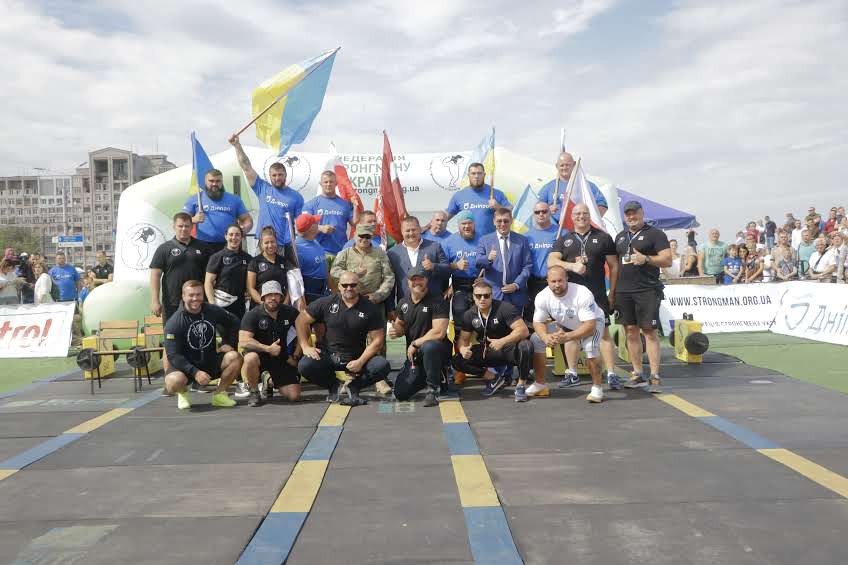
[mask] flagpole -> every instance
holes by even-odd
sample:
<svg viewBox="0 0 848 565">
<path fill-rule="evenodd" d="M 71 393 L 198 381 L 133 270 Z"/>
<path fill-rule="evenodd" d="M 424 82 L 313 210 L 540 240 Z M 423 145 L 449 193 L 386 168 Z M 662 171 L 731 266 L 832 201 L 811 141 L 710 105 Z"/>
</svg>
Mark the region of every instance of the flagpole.
<svg viewBox="0 0 848 565">
<path fill-rule="evenodd" d="M 556 239 L 559 239 L 566 219 L 565 215 L 567 210 L 567 203 L 570 202 L 576 179 L 576 175 L 580 165 L 582 157 L 579 157 L 571 173 L 567 187 L 565 197 L 563 201 L 563 206 L 561 212 L 561 216 L 556 237 Z"/>
<path fill-rule="evenodd" d="M 557 169 L 556 184 L 555 192 L 553 198 L 553 206 L 557 207 L 558 198 L 560 187 L 560 179 L 559 174 Z M 565 152 L 565 128 L 561 128 L 561 154 Z"/>
<path fill-rule="evenodd" d="M 259 113 L 254 117 L 243 127 L 233 135 L 239 136 L 252 125 L 262 116 L 266 113 L 276 104 L 291 91 L 291 89 L 304 80 L 322 65 L 324 61 L 323 61 L 311 69 L 300 79 L 289 87 L 286 91 L 282 93 L 269 104 Z M 325 59 L 339 51 L 342 47 L 338 47 L 325 55 L 324 59 Z"/>
<path fill-rule="evenodd" d="M 492 169 L 490 177 L 490 200 L 494 199 L 494 189 L 495 167 L 495 143 L 494 128 L 493 126 L 492 139 Z"/>
</svg>

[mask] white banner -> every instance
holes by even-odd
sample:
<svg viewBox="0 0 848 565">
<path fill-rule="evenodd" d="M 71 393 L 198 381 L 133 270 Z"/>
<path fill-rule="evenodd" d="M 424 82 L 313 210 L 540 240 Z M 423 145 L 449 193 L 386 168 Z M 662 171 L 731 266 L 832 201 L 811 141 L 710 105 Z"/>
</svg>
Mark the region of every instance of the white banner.
<svg viewBox="0 0 848 565">
<path fill-rule="evenodd" d="M 67 356 L 70 343 L 75 302 L 38 305 L 0 306 L 0 358 L 14 358 L 63 357 Z"/>
<path fill-rule="evenodd" d="M 703 333 L 741 332 L 746 331 L 767 331 L 774 319 L 781 296 L 786 290 L 785 283 L 746 284 L 709 286 L 703 285 L 667 285 L 664 290 L 665 298 L 661 303 L 660 316 L 665 336 L 670 334 L 670 320 L 682 319 L 684 313 L 693 314 L 694 320 L 703 322 Z"/>
<path fill-rule="evenodd" d="M 799 282 L 785 283 L 783 295 L 779 301 L 774 323 L 771 330 L 775 333 L 848 346 L 848 285 L 836 284 L 825 284 L 814 282 Z"/>
</svg>

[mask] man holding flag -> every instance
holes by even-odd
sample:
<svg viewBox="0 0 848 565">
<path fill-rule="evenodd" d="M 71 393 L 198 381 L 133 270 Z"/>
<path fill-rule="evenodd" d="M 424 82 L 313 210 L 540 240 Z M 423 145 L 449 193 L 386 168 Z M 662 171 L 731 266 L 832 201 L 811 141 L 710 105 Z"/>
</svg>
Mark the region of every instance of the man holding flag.
<svg viewBox="0 0 848 565">
<path fill-rule="evenodd" d="M 452 196 L 447 207 L 448 221 L 462 210 L 469 210 L 473 215 L 478 235 L 482 236 L 494 232 L 495 228 L 493 221 L 495 209 L 502 208 L 511 209 L 511 204 L 503 192 L 490 186 L 485 183 L 485 166 L 478 162 L 469 165 L 468 172 L 469 186 L 460 190 Z"/>
<path fill-rule="evenodd" d="M 551 215 L 558 224 L 562 219 L 561 210 L 568 204 L 563 202 L 569 181 L 576 162 L 570 153 L 562 151 L 556 161 L 557 177 L 543 186 L 539 193 L 539 201 L 543 201 L 551 205 Z M 587 179 L 586 181 L 602 217 L 608 209 L 608 204 L 605 198 L 597 186 Z"/>
<path fill-rule="evenodd" d="M 192 216 L 192 223 L 196 225 L 196 239 L 206 247 L 206 254 L 211 255 L 226 248 L 226 233 L 229 226 L 234 223 L 238 224 L 244 232 L 249 231 L 253 226 L 253 220 L 240 197 L 226 192 L 223 183 L 223 175 L 220 170 L 212 168 L 205 172 L 205 189 L 195 196 L 191 196 L 184 205 L 183 210 Z"/>
</svg>

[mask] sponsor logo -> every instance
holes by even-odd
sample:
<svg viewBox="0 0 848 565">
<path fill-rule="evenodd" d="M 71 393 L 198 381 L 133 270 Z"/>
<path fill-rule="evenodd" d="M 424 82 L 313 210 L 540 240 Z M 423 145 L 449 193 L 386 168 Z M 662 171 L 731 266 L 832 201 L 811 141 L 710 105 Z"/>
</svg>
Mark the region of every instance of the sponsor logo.
<svg viewBox="0 0 848 565">
<path fill-rule="evenodd" d="M 441 154 L 433 157 L 429 165 L 430 176 L 435 184 L 444 190 L 451 192 L 459 190 L 459 184 L 462 180 L 461 176 L 464 172 L 467 159 L 462 154 Z"/>
<path fill-rule="evenodd" d="M 462 209 L 466 210 L 483 209 L 488 209 L 489 207 L 488 203 L 471 203 L 467 202 L 462 204 Z"/>
<path fill-rule="evenodd" d="M 427 308 L 426 306 L 422 308 L 422 312 L 427 313 L 428 311 L 428 306 Z"/>
<path fill-rule="evenodd" d="M 128 228 L 123 234 L 119 251 L 120 259 L 125 267 L 135 270 L 147 270 L 154 252 L 159 245 L 165 242 L 164 234 L 159 228 L 149 223 L 137 223 Z"/>
<path fill-rule="evenodd" d="M 363 312 L 359 312 L 358 315 L 359 318 L 365 318 L 365 314 Z"/>
</svg>

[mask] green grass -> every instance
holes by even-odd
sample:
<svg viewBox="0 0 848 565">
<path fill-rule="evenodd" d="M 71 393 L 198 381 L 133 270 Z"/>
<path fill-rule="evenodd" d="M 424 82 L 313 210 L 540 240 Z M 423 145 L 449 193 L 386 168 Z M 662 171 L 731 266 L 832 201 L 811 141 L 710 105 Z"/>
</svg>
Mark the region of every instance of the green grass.
<svg viewBox="0 0 848 565">
<path fill-rule="evenodd" d="M 822 343 L 804 339 L 764 332 L 723 334 L 709 334 L 710 350 L 734 356 L 746 363 L 775 370 L 794 378 L 848 394 L 848 347 Z"/>
<path fill-rule="evenodd" d="M 20 388 L 37 380 L 45 378 L 77 368 L 74 356 L 64 358 L 49 358 L 31 359 L 27 358 L 7 359 L 0 360 L 0 393 Z"/>
</svg>

